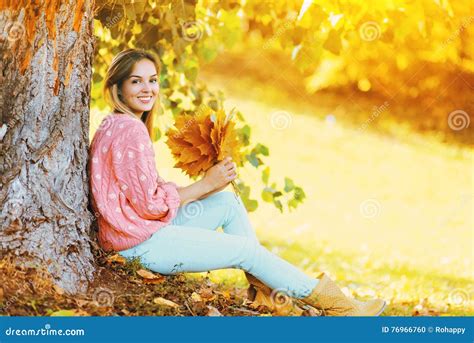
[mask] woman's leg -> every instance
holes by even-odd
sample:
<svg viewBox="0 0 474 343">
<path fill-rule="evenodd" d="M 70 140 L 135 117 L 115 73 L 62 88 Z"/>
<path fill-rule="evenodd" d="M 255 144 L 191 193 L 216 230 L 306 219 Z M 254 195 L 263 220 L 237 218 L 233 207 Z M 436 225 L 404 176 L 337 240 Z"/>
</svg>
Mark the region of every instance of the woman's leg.
<svg viewBox="0 0 474 343">
<path fill-rule="evenodd" d="M 216 269 L 235 268 L 242 269 L 252 274 L 270 287 L 286 293 L 294 298 L 301 298 L 309 295 L 316 285 L 318 280 L 307 275 L 299 269 L 260 245 L 258 241 L 250 237 L 218 232 L 197 227 L 171 225 L 161 228 L 146 241 L 133 248 L 119 252 L 125 258 L 140 257 L 142 263 L 153 271 L 167 275 L 182 272 L 203 272 Z"/>
<path fill-rule="evenodd" d="M 222 227 L 224 232 L 230 234 L 249 237 L 257 240 L 257 236 L 253 227 L 249 220 L 247 212 L 240 199 L 232 192 L 223 191 L 211 195 L 204 199 L 191 202 L 179 208 L 177 215 L 172 221 L 172 225 L 198 227 L 205 229 L 212 230 Z"/>
</svg>

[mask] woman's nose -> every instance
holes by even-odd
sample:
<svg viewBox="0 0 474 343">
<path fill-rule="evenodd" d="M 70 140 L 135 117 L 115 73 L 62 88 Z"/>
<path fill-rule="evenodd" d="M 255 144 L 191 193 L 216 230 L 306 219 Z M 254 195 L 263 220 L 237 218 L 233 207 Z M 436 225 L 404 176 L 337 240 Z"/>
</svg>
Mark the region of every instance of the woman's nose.
<svg viewBox="0 0 474 343">
<path fill-rule="evenodd" d="M 146 93 L 151 92 L 151 88 L 149 83 L 148 82 L 144 82 L 143 85 L 144 85 L 143 87 L 143 91 L 148 92 Z"/>
</svg>

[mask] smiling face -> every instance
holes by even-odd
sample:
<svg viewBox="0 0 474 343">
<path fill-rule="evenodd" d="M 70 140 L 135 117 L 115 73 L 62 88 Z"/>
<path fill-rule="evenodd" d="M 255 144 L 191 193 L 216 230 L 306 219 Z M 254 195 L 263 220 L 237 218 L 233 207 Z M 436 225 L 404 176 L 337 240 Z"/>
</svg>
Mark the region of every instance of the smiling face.
<svg viewBox="0 0 474 343">
<path fill-rule="evenodd" d="M 130 110 L 138 116 L 141 117 L 144 111 L 149 111 L 152 109 L 153 105 L 157 98 L 159 92 L 159 88 L 157 71 L 153 62 L 147 59 L 142 59 L 135 63 L 131 73 L 129 77 L 123 81 L 121 88 L 121 100 L 127 105 Z"/>
</svg>

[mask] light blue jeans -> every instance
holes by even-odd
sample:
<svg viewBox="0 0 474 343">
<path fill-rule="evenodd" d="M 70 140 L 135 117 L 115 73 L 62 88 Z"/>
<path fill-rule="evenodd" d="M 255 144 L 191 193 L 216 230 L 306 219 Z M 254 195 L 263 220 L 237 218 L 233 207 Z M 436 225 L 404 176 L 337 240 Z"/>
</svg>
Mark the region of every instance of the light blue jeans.
<svg viewBox="0 0 474 343">
<path fill-rule="evenodd" d="M 139 257 L 142 264 L 151 270 L 164 275 L 170 275 L 182 272 L 205 272 L 211 270 L 230 268 L 242 269 L 253 275 L 271 288 L 287 294 L 295 298 L 302 298 L 309 295 L 318 283 L 318 279 L 309 276 L 295 266 L 271 252 L 261 245 L 250 222 L 245 208 L 241 200 L 231 191 L 222 191 L 211 195 L 204 199 L 191 202 L 180 207 L 176 216 L 169 225 L 162 227 L 147 240 L 136 246 L 118 253 L 126 258 Z M 216 231 L 219 227 L 223 228 L 223 232 Z"/>
</svg>

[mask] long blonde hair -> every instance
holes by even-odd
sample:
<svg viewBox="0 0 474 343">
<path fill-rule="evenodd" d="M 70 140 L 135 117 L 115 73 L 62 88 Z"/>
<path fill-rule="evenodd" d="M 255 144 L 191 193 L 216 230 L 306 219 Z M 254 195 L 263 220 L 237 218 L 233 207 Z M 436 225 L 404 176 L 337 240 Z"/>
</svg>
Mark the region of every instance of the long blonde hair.
<svg viewBox="0 0 474 343">
<path fill-rule="evenodd" d="M 105 100 L 112 108 L 115 112 L 133 115 L 136 116 L 123 101 L 119 91 L 121 88 L 122 84 L 131 74 L 135 63 L 143 59 L 147 59 L 154 63 L 158 77 L 161 71 L 161 64 L 158 58 L 153 54 L 147 51 L 138 49 L 128 49 L 121 52 L 114 57 L 106 73 L 103 91 Z M 144 111 L 140 119 L 144 122 L 151 139 L 154 139 L 153 128 L 155 118 L 158 106 L 158 101 L 156 101 L 150 111 Z"/>
</svg>

